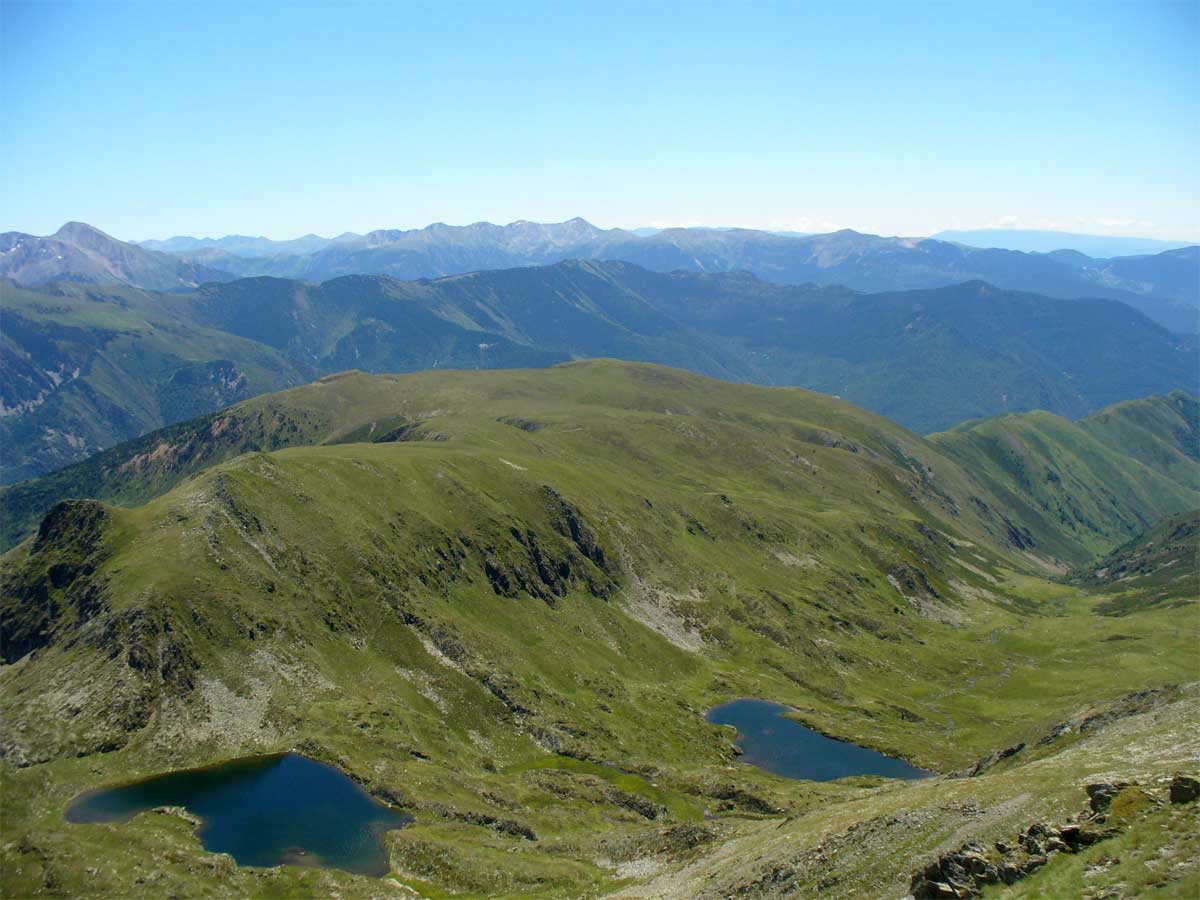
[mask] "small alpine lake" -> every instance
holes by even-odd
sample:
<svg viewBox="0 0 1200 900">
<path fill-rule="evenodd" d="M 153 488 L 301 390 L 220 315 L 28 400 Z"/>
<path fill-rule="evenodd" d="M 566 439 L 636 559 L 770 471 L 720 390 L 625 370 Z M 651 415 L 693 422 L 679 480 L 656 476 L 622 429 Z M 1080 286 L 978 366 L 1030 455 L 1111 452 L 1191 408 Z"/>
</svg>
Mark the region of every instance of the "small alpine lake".
<svg viewBox="0 0 1200 900">
<path fill-rule="evenodd" d="M 920 779 L 934 774 L 903 761 L 857 745 L 825 736 L 786 716 L 791 708 L 775 702 L 757 699 L 738 699 L 713 708 L 707 715 L 707 721 L 720 725 L 733 725 L 738 731 L 737 744 L 743 752 L 741 760 L 771 773 L 790 778 L 824 782 L 846 777 L 868 775 L 902 779 Z"/>
<path fill-rule="evenodd" d="M 71 823 L 126 822 L 138 813 L 163 806 L 181 806 L 203 820 L 197 832 L 206 850 L 230 854 L 239 865 L 267 867 L 290 864 L 336 868 L 380 878 L 390 870 L 384 833 L 407 825 L 413 818 L 383 805 L 335 767 L 292 753 L 270 756 L 239 759 L 209 767 L 172 772 L 121 786 L 87 792 L 74 800 L 65 814 Z"/>
</svg>

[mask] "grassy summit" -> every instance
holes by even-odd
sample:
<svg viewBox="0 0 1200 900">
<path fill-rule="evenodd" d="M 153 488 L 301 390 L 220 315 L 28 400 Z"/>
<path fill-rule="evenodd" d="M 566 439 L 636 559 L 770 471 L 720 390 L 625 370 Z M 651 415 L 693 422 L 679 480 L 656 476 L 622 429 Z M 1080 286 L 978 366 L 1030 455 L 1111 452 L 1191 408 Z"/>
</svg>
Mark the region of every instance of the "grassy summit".
<svg viewBox="0 0 1200 900">
<path fill-rule="evenodd" d="M 1060 811 L 1078 792 L 1091 736 L 1063 751 L 1037 741 L 1083 709 L 1121 707 L 1117 720 L 1161 737 L 1154 710 L 1194 705 L 1188 691 L 1166 686 L 1194 679 L 1195 604 L 1159 604 L 1119 617 L 1097 614 L 1106 597 L 1046 577 L 1121 540 L 1106 519 L 1061 519 L 1014 499 L 1012 467 L 974 468 L 989 454 L 928 440 L 840 400 L 804 391 L 734 385 L 651 365 L 597 362 L 533 371 L 339 377 L 246 403 L 151 439 L 89 471 L 106 496 L 151 500 L 133 509 L 80 499 L 53 505 L 33 536 L 2 558 L 5 670 L 0 674 L 5 824 L 16 838 L 3 850 L 4 893 L 55 892 L 389 895 L 390 889 L 353 876 L 293 869 L 241 870 L 203 852 L 184 822 L 149 813 L 128 825 L 65 826 L 60 815 L 73 795 L 99 783 L 246 754 L 294 748 L 336 764 L 418 820 L 390 839 L 394 877 L 429 896 L 594 896 L 659 879 L 662 894 L 692 895 L 677 868 L 689 859 L 724 872 L 728 896 L 759 877 L 749 856 L 721 869 L 720 853 L 761 838 L 775 860 L 879 816 L 924 815 L 900 849 L 883 847 L 840 871 L 870 897 L 903 885 L 921 856 L 958 828 L 968 805 L 1001 812 L 966 817 L 973 834 Z M 811 725 L 947 774 L 1021 741 L 1032 747 L 978 778 L 901 786 L 862 779 L 814 786 L 736 766 L 728 732 L 703 720 L 710 705 L 742 695 L 787 702 Z M 1196 493 L 1165 475 L 1143 490 L 1148 467 L 1108 450 L 1098 457 L 1072 436 L 1083 462 L 1060 474 L 1070 496 L 1105 493 L 1129 521 L 1194 508 Z M 1141 770 L 1161 772 L 1175 751 L 1154 745 Z M 1120 707 L 1124 694 L 1154 687 L 1151 701 Z"/>
<path fill-rule="evenodd" d="M 598 361 L 541 371 L 427 372 L 401 376 L 371 376 L 355 371 L 330 376 L 310 385 L 258 398 L 138 438 L 38 479 L 0 489 L 0 547 L 6 548 L 29 536 L 55 501 L 71 497 L 89 497 L 132 505 L 158 495 L 182 478 L 246 452 L 316 444 L 404 441 L 447 437 L 446 426 L 457 415 L 461 426 L 452 443 L 470 439 L 476 426 L 461 419 L 480 420 L 490 428 L 499 422 L 534 432 L 549 423 L 527 417 L 602 415 L 622 426 L 639 407 L 729 421 L 746 407 L 778 420 L 807 443 L 860 441 L 920 476 L 921 465 L 936 466 L 963 496 L 990 497 L 982 482 L 1006 495 L 1005 504 L 1021 507 L 1036 540 L 1052 541 L 1055 551 L 1076 562 L 1089 558 L 1096 540 L 1112 546 L 1158 516 L 1193 507 L 1200 497 L 1200 483 L 1186 477 L 1198 453 L 1196 398 L 1183 392 L 1116 405 L 1074 424 L 1043 412 L 970 422 L 927 443 L 886 419 L 827 396 L 797 389 L 771 390 L 725 383 L 653 366 Z M 1036 452 L 1048 454 L 1043 475 L 1050 482 L 1067 474 L 1057 460 L 1102 464 L 1107 468 L 1074 483 L 1086 492 L 1119 486 L 1123 500 L 1114 504 L 1115 523 L 1096 516 L 1066 537 L 1057 523 L 1027 509 L 1029 484 L 1017 468 L 988 460 L 998 452 L 988 435 L 1015 435 L 1031 429 L 1040 431 Z M 965 515 L 982 513 L 994 535 L 1012 544 L 1002 517 L 1008 506 L 990 514 L 972 500 Z M 1103 422 L 1150 419 L 1137 430 L 1098 427 Z M 760 417 L 750 428 L 780 427 Z M 1163 408 L 1176 409 L 1171 416 L 1154 415 Z"/>
</svg>

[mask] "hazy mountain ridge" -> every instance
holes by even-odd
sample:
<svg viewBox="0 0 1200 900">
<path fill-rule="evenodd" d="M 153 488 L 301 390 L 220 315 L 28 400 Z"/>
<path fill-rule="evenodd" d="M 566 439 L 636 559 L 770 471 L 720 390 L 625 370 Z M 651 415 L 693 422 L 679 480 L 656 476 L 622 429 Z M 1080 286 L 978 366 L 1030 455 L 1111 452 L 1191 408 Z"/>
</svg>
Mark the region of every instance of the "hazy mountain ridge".
<svg viewBox="0 0 1200 900">
<path fill-rule="evenodd" d="M 181 317 L 267 343 L 325 372 L 354 367 L 379 372 L 432 367 L 538 365 L 580 357 L 608 356 L 678 365 L 704 374 L 771 384 L 795 384 L 842 395 L 926 432 L 975 416 L 1039 406 L 1075 417 L 1114 402 L 1191 384 L 1196 370 L 1192 349 L 1119 303 L 1101 300 L 1066 303 L 974 284 L 922 291 L 863 296 L 840 288 L 770 284 L 748 275 L 661 274 L 621 262 L 566 262 L 544 267 L 485 271 L 415 283 L 362 275 L 313 285 L 252 279 L 163 301 Z"/>
<path fill-rule="evenodd" d="M 983 280 L 1007 289 L 1023 290 L 1061 298 L 1102 297 L 1124 300 L 1174 331 L 1188 334 L 1200 331 L 1200 247 L 1131 260 L 1094 260 L 1078 254 L 1045 254 L 978 248 L 931 239 L 878 237 L 847 230 L 821 235 L 793 236 L 747 229 L 671 228 L 644 235 L 618 229 L 602 230 L 578 218 L 566 222 L 547 224 L 521 221 L 502 226 L 484 222 L 463 226 L 436 224 L 413 230 L 378 230 L 362 236 L 347 235 L 331 240 L 309 237 L 291 243 L 234 237 L 201 241 L 174 257 L 199 268 L 180 283 L 185 287 L 203 280 L 227 280 L 232 275 L 264 275 L 322 281 L 353 274 L 384 274 L 403 280 L 440 277 L 480 270 L 551 264 L 571 258 L 622 260 L 661 272 L 680 270 L 714 273 L 745 269 L 774 282 L 836 284 L 873 292 L 937 287 L 969 280 Z M 92 267 L 75 271 L 69 259 L 47 270 L 0 257 L 0 273 L 27 284 L 43 283 L 57 277 L 101 277 Z M 108 277 L 155 289 L 175 289 L 176 285 L 150 284 L 132 272 Z M 43 239 L 8 236 L 25 244 Z M 180 246 L 195 239 L 181 239 L 162 245 Z M 312 253 L 289 252 L 312 246 Z"/>
<path fill-rule="evenodd" d="M 89 225 L 73 222 L 65 225 L 51 237 L 37 237 L 17 232 L 0 233 L 0 276 L 27 285 L 40 285 L 60 280 L 94 283 L 124 283 L 151 290 L 177 291 L 193 289 L 203 282 L 228 280 L 232 277 L 229 273 L 170 254 L 145 249 L 116 239 Z"/>
<path fill-rule="evenodd" d="M 130 242 L 146 249 L 189 256 L 212 250 L 221 255 L 252 257 L 267 257 L 281 255 L 310 253 L 336 242 L 360 240 L 362 235 L 346 233 L 335 238 L 327 238 L 312 234 L 289 240 L 273 240 L 262 236 L 230 235 L 218 238 L 196 238 L 188 236 L 176 236 L 163 240 L 147 240 Z"/>
<path fill-rule="evenodd" d="M 242 274 L 264 274 L 321 281 L 347 274 L 385 274 L 405 280 L 444 276 L 482 269 L 550 264 L 569 258 L 621 260 L 664 273 L 679 270 L 713 273 L 746 270 L 773 282 L 835 284 L 873 292 L 937 287 L 970 280 L 983 280 L 1001 287 L 1072 299 L 1087 296 L 1121 299 L 1174 330 L 1190 334 L 1200 330 L 1200 289 L 1195 276 L 1200 270 L 1200 249 L 1162 258 L 1160 274 L 1157 256 L 1128 266 L 1115 261 L 1070 259 L 998 249 L 981 249 L 933 240 L 879 237 L 846 230 L 825 235 L 789 236 L 745 229 L 674 228 L 642 236 L 616 229 L 604 231 L 578 219 L 555 226 L 521 222 L 502 227 L 484 223 L 460 227 L 436 225 L 420 230 L 372 232 L 361 241 L 330 246 L 305 256 L 285 256 L 238 267 Z M 1181 278 L 1180 269 L 1190 265 L 1193 279 Z"/>
<path fill-rule="evenodd" d="M 1060 231 L 1007 228 L 948 230 L 931 235 L 932 239 L 958 243 L 981 248 L 999 248 L 1025 252 L 1048 253 L 1063 250 L 1074 251 L 1095 259 L 1156 254 L 1169 250 L 1192 246 L 1195 242 L 1166 240 L 1140 237 L 1083 234 Z"/>
<path fill-rule="evenodd" d="M 732 380 L 799 385 L 844 396 L 921 431 L 936 431 L 968 418 L 1039 406 L 1074 418 L 1116 401 L 1190 385 L 1195 379 L 1195 348 L 1115 300 L 1059 301 L 973 283 L 926 291 L 865 295 L 837 287 L 774 285 L 747 274 L 656 273 L 622 262 L 571 261 L 544 267 L 485 271 L 431 281 L 403 282 L 384 276 L 349 276 L 318 284 L 263 277 L 208 284 L 186 294 L 153 294 L 128 288 L 60 284 L 57 297 L 0 284 L 6 314 L 12 322 L 37 321 L 36 327 L 12 328 L 5 337 L 5 357 L 14 374 L 2 398 L 9 413 L 0 425 L 8 435 L 22 435 L 3 475 L 9 481 L 36 475 L 136 434 L 179 419 L 174 404 L 149 403 L 142 388 L 90 390 L 95 384 L 153 384 L 176 377 L 188 384 L 186 414 L 198 414 L 253 394 L 349 368 L 393 373 L 430 368 L 540 367 L 577 358 L 609 357 L 662 363 Z M 113 316 L 132 347 L 167 328 L 189 352 L 186 365 L 169 347 L 157 355 L 104 352 L 113 340 Z M 229 386 L 225 393 L 196 389 L 196 379 Z"/>
</svg>

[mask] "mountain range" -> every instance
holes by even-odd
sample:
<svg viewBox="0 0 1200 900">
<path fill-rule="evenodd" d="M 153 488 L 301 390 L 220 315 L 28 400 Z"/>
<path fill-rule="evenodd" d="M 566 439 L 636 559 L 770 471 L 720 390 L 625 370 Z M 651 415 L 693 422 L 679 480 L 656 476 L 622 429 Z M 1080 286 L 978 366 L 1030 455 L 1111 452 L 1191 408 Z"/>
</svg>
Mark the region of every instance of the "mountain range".
<svg viewBox="0 0 1200 900">
<path fill-rule="evenodd" d="M 943 231 L 932 235 L 933 239 L 982 248 L 999 248 L 1025 252 L 1050 253 L 1060 250 L 1070 250 L 1096 258 L 1108 258 L 1126 256 L 1151 255 L 1191 246 L 1192 242 L 1174 241 L 1137 237 L 1082 234 L 1050 230 L 1038 230 L 1006 228 L 955 230 Z"/>
<path fill-rule="evenodd" d="M 1058 250 L 1072 250 L 1099 259 L 1123 256 L 1150 255 L 1191 246 L 1191 242 L 1135 237 L 1072 233 L 1059 231 L 1006 228 L 943 231 L 932 235 L 930 239 L 981 248 L 996 248 L 1025 252 L 1048 253 Z M 300 255 L 314 252 L 333 243 L 348 243 L 365 240 L 363 235 L 347 232 L 332 239 L 310 234 L 291 240 L 273 240 L 263 237 L 232 235 L 219 238 L 201 238 L 178 236 L 162 240 L 153 239 L 135 242 L 144 248 L 193 256 L 203 251 L 223 252 L 246 257 L 268 257 L 282 255 Z M 629 228 L 629 233 L 637 237 L 651 237 L 668 229 L 660 227 Z M 811 232 L 770 230 L 763 233 L 789 237 L 811 237 Z M 733 228 L 713 229 L 723 231 L 738 230 Z"/>
<path fill-rule="evenodd" d="M 384 274 L 403 280 L 434 278 L 480 270 L 551 264 L 572 258 L 627 261 L 658 272 L 687 271 L 709 273 L 748 271 L 772 283 L 837 285 L 872 292 L 938 287 L 979 279 L 1000 287 L 1063 298 L 1096 297 L 1122 300 L 1175 332 L 1194 334 L 1200 329 L 1200 247 L 1186 247 L 1148 256 L 1096 259 L 1071 250 L 1046 254 L 976 247 L 930 239 L 889 238 L 844 231 L 819 235 L 794 236 L 744 229 L 673 228 L 642 236 L 619 229 L 602 230 L 579 218 L 562 223 L 544 224 L 521 221 L 502 226 L 482 222 L 462 227 L 437 224 L 414 230 L 383 230 L 326 241 L 312 236 L 276 245 L 261 239 L 229 238 L 207 241 L 179 238 L 147 246 L 178 248 L 172 253 L 116 242 L 96 230 L 74 224 L 64 228 L 77 244 L 90 243 L 127 262 L 108 264 L 84 253 L 64 253 L 64 237 L 42 238 L 13 233 L 3 236 L 0 275 L 33 286 L 64 278 L 98 283 L 116 281 L 157 290 L 186 289 L 203 280 L 230 280 L 236 276 L 266 275 L 315 281 L 360 274 Z M 179 268 L 164 275 L 165 257 Z M 76 233 L 93 233 L 86 241 Z"/>
<path fill-rule="evenodd" d="M 422 369 L 540 367 L 579 358 L 610 357 L 663 363 L 733 380 L 804 386 L 842 396 L 924 433 L 967 419 L 1034 407 L 1075 418 L 1114 402 L 1196 384 L 1196 341 L 1177 336 L 1116 300 L 1058 300 L 973 282 L 936 289 L 865 294 L 839 287 L 793 286 L 765 282 L 750 274 L 657 273 L 623 262 L 568 261 L 556 264 L 404 282 L 385 276 L 346 276 L 319 284 L 264 276 L 210 283 L 188 293 L 155 293 L 128 287 L 59 282 L 36 291 L 0 281 L 4 319 L 1 435 L 10 450 L 4 469 L 5 482 L 36 476 L 147 431 L 255 395 L 347 369 L 397 373 Z"/>
</svg>

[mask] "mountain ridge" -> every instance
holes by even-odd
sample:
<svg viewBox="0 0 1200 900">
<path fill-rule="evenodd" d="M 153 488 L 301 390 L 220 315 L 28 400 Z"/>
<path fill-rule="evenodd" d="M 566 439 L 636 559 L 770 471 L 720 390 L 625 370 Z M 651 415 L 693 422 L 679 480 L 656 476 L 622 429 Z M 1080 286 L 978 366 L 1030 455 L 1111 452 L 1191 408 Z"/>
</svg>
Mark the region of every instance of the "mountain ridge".
<svg viewBox="0 0 1200 900">
<path fill-rule="evenodd" d="M 307 254 L 240 256 L 212 243 L 175 259 L 211 275 L 207 280 L 227 280 L 235 276 L 269 275 L 321 282 L 349 274 L 383 274 L 409 281 L 479 270 L 550 264 L 571 258 L 617 259 L 662 272 L 682 270 L 713 272 L 747 269 L 772 282 L 838 284 L 870 292 L 937 287 L 979 278 L 1002 287 L 1063 298 L 1102 297 L 1125 301 L 1181 334 L 1200 332 L 1200 247 L 1148 257 L 1106 260 L 973 247 L 930 239 L 881 237 L 845 230 L 824 235 L 788 236 L 746 229 L 673 228 L 642 236 L 619 229 L 602 230 L 578 218 L 559 223 L 516 222 L 503 226 L 482 222 L 464 226 L 435 225 L 409 230 L 381 229 L 355 239 L 331 241 Z M 69 264 L 48 270 L 25 266 L 0 256 L 0 273 L 34 285 L 68 274 Z M 44 239 L 12 234 L 3 238 L 33 244 Z M 195 286 L 203 279 L 193 278 L 180 284 Z M 127 244 L 131 251 L 150 252 Z"/>
<path fill-rule="evenodd" d="M 4 547 L 21 540 L 52 505 L 70 496 L 143 503 L 188 477 L 243 453 L 352 442 L 443 440 L 454 436 L 441 421 L 452 421 L 458 409 L 493 409 L 497 421 L 526 422 L 535 413 L 510 399 L 524 395 L 503 385 L 561 384 L 573 391 L 593 375 L 621 390 L 605 402 L 638 405 L 630 386 L 644 382 L 694 390 L 693 408 L 703 410 L 704 389 L 734 396 L 769 390 L 759 401 L 786 408 L 790 400 L 819 412 L 825 428 L 848 419 L 904 435 L 871 447 L 874 452 L 903 462 L 914 450 L 896 451 L 896 441 L 935 448 L 943 461 L 955 460 L 1033 527 L 1029 543 L 1076 561 L 1124 540 L 1158 516 L 1200 505 L 1200 484 L 1180 484 L 1144 453 L 1147 434 L 1186 457 L 1194 475 L 1200 471 L 1188 438 L 1154 416 L 1134 440 L 1111 428 L 1102 441 L 1080 426 L 1041 410 L 969 422 L 951 431 L 921 439 L 884 417 L 837 398 L 799 388 L 769 388 L 714 381 L 694 374 L 643 363 L 598 360 L 563 364 L 550 369 L 479 372 L 426 371 L 405 375 L 373 375 L 356 371 L 342 372 L 281 393 L 265 395 L 140 437 L 37 480 L 0 488 Z M 1121 404 L 1096 416 L 1154 410 L 1172 398 L 1150 397 Z M 1038 476 L 1006 462 L 1013 441 L 1026 441 L 1025 457 L 1036 458 Z M 805 438 L 844 447 L 864 440 L 856 430 L 845 437 L 810 429 Z M 1063 482 L 1078 485 L 1105 483 L 1106 492 L 1094 496 L 1084 487 L 1064 505 Z M 1192 429 L 1200 427 L 1197 398 L 1185 396 Z M 1030 490 L 1030 478 L 1055 488 L 1048 494 Z M 931 456 L 917 469 L 931 473 L 939 468 Z M 1005 524 L 997 532 L 1005 540 L 1015 540 Z M 1028 549 L 1018 534 L 1013 547 Z M 542 399 L 540 404 L 554 410 L 555 403 Z M 1079 514 L 1079 503 L 1092 504 Z"/>
<path fill-rule="evenodd" d="M 777 285 L 748 273 L 662 274 L 613 261 L 568 261 L 544 267 L 494 270 L 405 283 L 386 276 L 348 276 L 318 284 L 262 276 L 206 285 L 187 293 L 159 293 L 61 282 L 44 294 L 0 281 L 0 295 L 9 327 L 0 356 L 9 373 L 0 396 L 9 414 L 0 419 L 0 431 L 31 452 L 9 463 L 7 480 L 34 475 L 178 418 L 150 412 L 145 402 L 121 414 L 123 399 L 143 394 L 104 387 L 116 381 L 158 383 L 175 367 L 189 385 L 205 366 L 210 381 L 240 385 L 244 396 L 350 368 L 392 373 L 429 368 L 491 368 L 545 366 L 577 358 L 610 357 L 658 362 L 732 380 L 800 385 L 842 396 L 927 433 L 968 418 L 1042 406 L 1075 418 L 1118 400 L 1184 387 L 1195 379 L 1195 348 L 1115 300 L 1061 301 L 972 283 L 923 291 L 864 294 L 837 287 Z M 157 338 L 169 332 L 194 350 L 187 364 Z M 126 341 L 167 356 L 113 352 Z M 194 404 L 209 396 L 212 410 L 238 397 L 196 393 Z M 265 381 L 261 363 L 271 359 L 275 381 Z"/>
<path fill-rule="evenodd" d="M 68 222 L 52 236 L 42 238 L 15 232 L 0 234 L 0 276 L 28 285 L 46 284 L 60 279 L 96 283 L 124 283 L 155 290 L 191 290 L 206 281 L 225 280 L 233 277 L 225 272 L 167 254 L 145 249 L 116 239 L 94 227 L 81 222 Z"/>
</svg>

